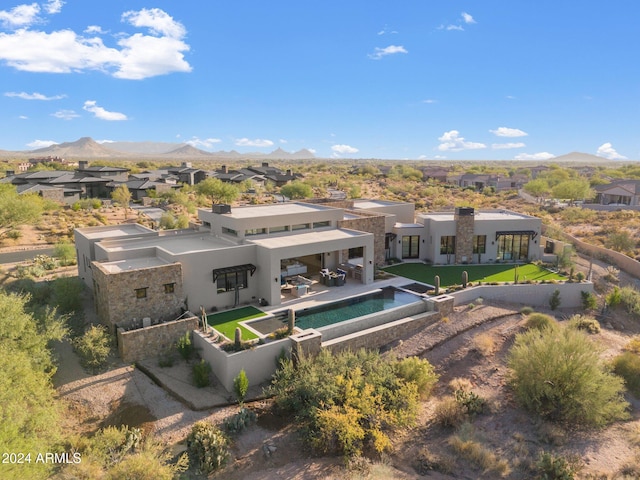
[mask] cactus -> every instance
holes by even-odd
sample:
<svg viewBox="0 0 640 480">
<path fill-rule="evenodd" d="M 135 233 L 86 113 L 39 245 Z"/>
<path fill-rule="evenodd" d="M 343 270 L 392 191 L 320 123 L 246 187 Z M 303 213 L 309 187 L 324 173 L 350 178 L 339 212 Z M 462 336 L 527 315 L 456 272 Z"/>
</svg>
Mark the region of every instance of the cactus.
<svg viewBox="0 0 640 480">
<path fill-rule="evenodd" d="M 235 346 L 238 350 L 239 349 L 241 348 L 242 340 L 242 332 L 240 327 L 236 327 L 235 332 Z"/>
<path fill-rule="evenodd" d="M 461 276 L 462 278 L 462 287 L 465 288 L 467 287 L 468 281 L 468 273 L 467 271 L 463 271 Z"/>
<path fill-rule="evenodd" d="M 288 314 L 288 328 L 287 332 L 289 335 L 293 334 L 295 323 L 295 312 L 293 309 L 289 309 Z"/>
<path fill-rule="evenodd" d="M 440 293 L 440 278 L 437 274 L 434 278 L 435 290 L 435 295 L 439 295 Z"/>
<path fill-rule="evenodd" d="M 518 284 L 519 280 L 519 277 L 518 266 L 516 263 L 514 270 L 514 284 Z"/>
</svg>

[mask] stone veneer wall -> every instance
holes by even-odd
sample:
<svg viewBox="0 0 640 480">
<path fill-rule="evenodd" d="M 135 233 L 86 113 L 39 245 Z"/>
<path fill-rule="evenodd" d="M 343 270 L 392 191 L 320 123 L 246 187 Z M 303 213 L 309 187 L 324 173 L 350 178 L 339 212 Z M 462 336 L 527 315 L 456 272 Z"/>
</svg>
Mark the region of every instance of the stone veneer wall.
<svg viewBox="0 0 640 480">
<path fill-rule="evenodd" d="M 471 263 L 473 256 L 474 217 L 473 215 L 459 215 L 457 209 L 454 216 L 456 225 L 455 252 L 455 263 L 458 264 L 463 263 L 463 261 Z"/>
<path fill-rule="evenodd" d="M 173 347 L 181 336 L 198 328 L 199 321 L 197 317 L 191 317 L 183 319 L 164 323 L 134 330 L 126 331 L 122 328 L 117 328 L 117 335 L 118 349 L 121 359 L 125 362 L 134 362 L 160 355 L 166 352 Z"/>
<path fill-rule="evenodd" d="M 374 234 L 374 261 L 375 265 L 384 265 L 385 261 L 385 216 L 378 213 L 374 213 L 361 211 L 346 211 L 359 216 L 359 218 L 347 219 L 338 221 L 338 227 L 340 227 Z M 342 257 L 345 262 L 348 257 L 348 250 L 342 252 Z"/>
<path fill-rule="evenodd" d="M 180 263 L 176 263 L 113 273 L 109 272 L 98 262 L 93 261 L 92 266 L 95 304 L 100 321 L 106 325 L 114 332 L 116 324 L 126 328 L 132 325 L 132 318 L 139 320 L 145 317 L 150 317 L 153 324 L 163 321 L 174 319 L 181 314 L 185 304 L 182 276 L 182 267 Z M 136 291 L 140 288 L 147 288 L 146 298 L 136 298 Z M 165 293 L 164 285 L 174 283 L 174 293 Z"/>
</svg>

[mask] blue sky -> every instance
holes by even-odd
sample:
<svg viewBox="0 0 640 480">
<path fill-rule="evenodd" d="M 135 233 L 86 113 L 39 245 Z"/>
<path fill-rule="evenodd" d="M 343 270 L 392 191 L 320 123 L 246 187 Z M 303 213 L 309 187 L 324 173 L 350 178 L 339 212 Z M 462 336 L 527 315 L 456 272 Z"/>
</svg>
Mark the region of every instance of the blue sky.
<svg viewBox="0 0 640 480">
<path fill-rule="evenodd" d="M 240 0 L 224 1 L 52 0 L 21 4 L 7 1 L 0 8 L 0 150 L 27 150 L 89 136 L 98 141 L 187 142 L 207 151 L 269 152 L 279 147 L 291 152 L 305 147 L 323 158 L 441 159 L 544 159 L 577 150 L 613 160 L 640 159 L 640 75 L 638 22 L 640 3 L 636 0 L 589 1 L 502 1 L 409 0 L 398 2 L 371 0 L 309 2 Z"/>
</svg>

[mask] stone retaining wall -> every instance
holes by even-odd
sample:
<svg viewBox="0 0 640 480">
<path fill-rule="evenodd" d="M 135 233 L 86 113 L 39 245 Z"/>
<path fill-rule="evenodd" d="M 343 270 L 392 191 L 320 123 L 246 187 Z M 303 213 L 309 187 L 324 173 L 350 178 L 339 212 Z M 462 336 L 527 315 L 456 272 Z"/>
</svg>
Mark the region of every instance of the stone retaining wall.
<svg viewBox="0 0 640 480">
<path fill-rule="evenodd" d="M 126 331 L 122 328 L 117 328 L 117 339 L 119 355 L 124 362 L 135 362 L 147 358 L 151 358 L 165 353 L 174 346 L 179 338 L 185 334 L 185 332 L 190 332 L 198 328 L 199 321 L 197 317 L 190 317 L 183 319 L 177 320 L 134 330 Z"/>
</svg>

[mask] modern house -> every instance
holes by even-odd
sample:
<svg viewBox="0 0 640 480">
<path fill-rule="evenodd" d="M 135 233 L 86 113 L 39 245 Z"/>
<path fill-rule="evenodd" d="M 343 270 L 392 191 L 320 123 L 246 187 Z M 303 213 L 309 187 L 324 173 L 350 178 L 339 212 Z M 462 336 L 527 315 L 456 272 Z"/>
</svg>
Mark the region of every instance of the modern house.
<svg viewBox="0 0 640 480">
<path fill-rule="evenodd" d="M 154 322 L 175 319 L 185 310 L 198 311 L 201 306 L 208 311 L 228 308 L 247 303 L 278 305 L 282 303 L 282 287 L 290 278 L 303 280 L 327 271 L 343 271 L 350 281 L 368 284 L 373 282 L 375 267 L 394 257 L 407 261 L 428 261 L 434 264 L 525 261 L 539 258 L 540 250 L 537 246 L 541 227 L 540 219 L 501 210 L 475 212 L 473 208 L 460 208 L 453 212 L 415 215 L 413 203 L 373 200 L 357 200 L 331 203 L 302 203 L 296 202 L 231 208 L 227 205 L 214 205 L 212 209 L 198 211 L 202 225 L 197 229 L 158 232 L 136 224 L 82 228 L 75 231 L 79 276 L 93 291 L 99 316 L 110 327 L 129 325 L 147 317 Z"/>
<path fill-rule="evenodd" d="M 640 206 L 640 180 L 617 180 L 609 184 L 599 185 L 594 187 L 596 194 L 595 204 L 603 205 L 628 206 Z"/>
</svg>

